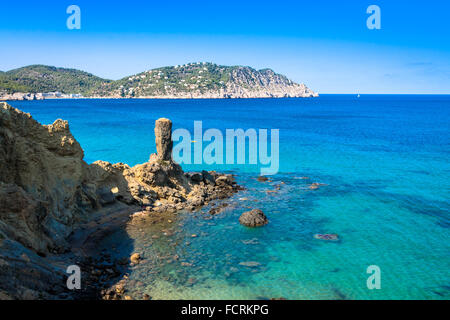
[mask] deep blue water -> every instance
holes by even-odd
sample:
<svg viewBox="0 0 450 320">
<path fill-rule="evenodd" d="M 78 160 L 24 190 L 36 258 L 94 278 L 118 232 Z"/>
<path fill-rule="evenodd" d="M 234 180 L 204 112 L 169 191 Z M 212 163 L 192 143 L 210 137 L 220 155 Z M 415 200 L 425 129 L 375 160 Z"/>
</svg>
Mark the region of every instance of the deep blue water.
<svg viewBox="0 0 450 320">
<path fill-rule="evenodd" d="M 192 132 L 194 119 L 203 121 L 203 128 L 232 129 L 280 129 L 280 172 L 265 183 L 254 180 L 260 171 L 258 165 L 203 165 L 198 167 L 234 172 L 247 190 L 235 196 L 229 209 L 211 219 L 201 212 L 179 214 L 171 228 L 176 228 L 172 239 L 153 239 L 154 227 L 127 230 L 134 241 L 133 250 L 144 252 L 149 261 L 132 270 L 129 278 L 139 283 L 129 288 L 136 298 L 145 291 L 155 298 L 200 298 L 249 299 L 279 297 L 294 299 L 334 298 L 367 299 L 450 299 L 450 293 L 450 202 L 450 95 L 363 95 L 359 98 L 353 95 L 324 95 L 313 99 L 174 100 L 52 100 L 11 103 L 44 124 L 52 123 L 57 118 L 68 120 L 73 134 L 82 145 L 87 163 L 97 160 L 135 164 L 145 162 L 155 150 L 153 130 L 154 121 L 160 117 L 171 118 L 175 128 L 186 128 Z M 242 212 L 255 207 L 263 209 L 271 222 L 266 226 L 256 229 L 244 228 L 236 221 Z M 381 270 L 381 289 L 369 290 L 366 285 L 368 265 L 378 265 Z M 192 267 L 181 267 L 179 263 L 163 262 L 160 256 L 177 254 L 181 261 L 192 263 Z M 314 239 L 316 233 L 338 233 L 341 241 L 331 242 Z M 246 267 L 238 263 L 250 261 L 259 262 L 257 267 Z M 312 181 L 325 184 L 314 190 L 308 188 Z M 120 247 L 120 236 L 108 240 Z M 186 170 L 197 169 L 195 165 L 182 165 Z M 200 236 L 191 239 L 193 233 Z"/>
</svg>

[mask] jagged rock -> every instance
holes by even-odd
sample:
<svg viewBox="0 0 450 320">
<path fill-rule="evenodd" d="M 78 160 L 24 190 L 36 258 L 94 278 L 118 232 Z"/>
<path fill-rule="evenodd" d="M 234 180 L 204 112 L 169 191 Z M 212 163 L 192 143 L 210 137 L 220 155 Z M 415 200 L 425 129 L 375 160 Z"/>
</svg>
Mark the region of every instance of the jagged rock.
<svg viewBox="0 0 450 320">
<path fill-rule="evenodd" d="M 44 257 L 54 253 L 64 252 L 71 249 L 67 239 L 80 224 L 92 222 L 92 214 L 100 211 L 110 213 L 117 209 L 135 212 L 137 208 L 128 205 L 140 205 L 142 214 L 185 209 L 192 210 L 214 199 L 229 197 L 240 189 L 231 175 L 220 175 L 214 172 L 202 171 L 200 182 L 196 182 L 186 176 L 181 167 L 171 159 L 171 122 L 167 119 L 157 120 L 155 130 L 158 155 L 152 155 L 149 162 L 131 167 L 123 163 L 112 164 L 104 161 L 97 161 L 89 165 L 83 160 L 83 149 L 71 134 L 67 121 L 57 120 L 51 125 L 41 125 L 29 115 L 4 103 L 0 104 L 0 295 L 15 298 L 56 296 L 53 292 L 63 292 L 65 283 L 59 278 L 65 275 L 65 271 Z M 29 269 L 35 276 L 29 277 Z M 20 253 L 20 264 L 16 256 Z"/>
<path fill-rule="evenodd" d="M 220 186 L 228 185 L 232 184 L 233 180 L 231 175 L 223 175 L 221 176 L 220 176 L 215 179 L 215 183 Z"/>
<path fill-rule="evenodd" d="M 253 209 L 253 210 L 245 212 L 240 216 L 239 221 L 242 225 L 244 225 L 248 227 L 255 227 L 262 226 L 268 223 L 268 220 L 262 210 L 258 209 Z"/>
<path fill-rule="evenodd" d="M 215 180 L 214 175 L 204 170 L 202 172 L 203 180 L 206 184 L 213 185 L 215 185 Z"/>
<path fill-rule="evenodd" d="M 198 183 L 203 181 L 203 174 L 198 172 L 192 172 L 194 173 L 189 173 L 187 176 L 194 182 Z"/>
<path fill-rule="evenodd" d="M 172 123 L 169 119 L 161 118 L 155 121 L 155 138 L 158 158 L 161 160 L 170 161 L 172 158 L 172 149 L 173 143 L 171 137 Z"/>
<path fill-rule="evenodd" d="M 65 239 L 73 229 L 73 225 L 84 217 L 82 213 L 90 203 L 89 198 L 93 194 L 85 194 L 84 189 L 85 176 L 88 165 L 83 161 L 83 151 L 70 132 L 67 121 L 57 120 L 51 125 L 43 126 L 26 114 L 4 103 L 0 103 L 0 182 L 17 186 L 16 193 L 29 203 L 31 207 L 36 206 L 36 212 L 40 212 L 39 224 L 41 229 L 31 229 L 26 225 L 33 214 L 25 215 L 18 215 L 18 220 L 23 220 L 21 224 L 16 221 L 14 232 L 10 231 L 12 239 L 19 240 L 14 234 L 21 235 L 24 231 L 28 233 L 27 240 L 25 245 L 30 248 L 42 250 L 44 242 L 47 250 L 63 250 L 68 247 Z M 3 210 L 10 211 L 2 216 L 14 214 L 12 207 L 2 205 Z M 7 227 L 12 228 L 11 223 L 0 224 L 0 231 Z M 48 240 L 41 243 L 41 234 L 46 234 Z M 10 192 L 13 187 L 9 186 L 2 192 Z M 26 205 L 19 208 L 28 208 Z"/>
<path fill-rule="evenodd" d="M 46 235 L 45 228 L 42 224 L 48 217 L 49 213 L 46 204 L 33 198 L 32 196 L 28 194 L 20 187 L 14 184 L 5 184 L 0 181 L 0 219 L 1 223 L 0 232 L 0 238 L 10 238 L 15 240 L 41 254 L 45 254 L 54 244 L 50 238 Z"/>
<path fill-rule="evenodd" d="M 208 212 L 209 214 L 214 215 L 222 212 L 228 205 L 227 203 L 223 203 L 215 207 L 212 207 Z"/>
</svg>

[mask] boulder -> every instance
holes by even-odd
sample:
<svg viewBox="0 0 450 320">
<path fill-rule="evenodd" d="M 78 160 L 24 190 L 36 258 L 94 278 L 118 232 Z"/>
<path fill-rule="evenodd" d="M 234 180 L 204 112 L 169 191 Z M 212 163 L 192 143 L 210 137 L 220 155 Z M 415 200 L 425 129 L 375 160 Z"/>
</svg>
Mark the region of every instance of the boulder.
<svg viewBox="0 0 450 320">
<path fill-rule="evenodd" d="M 140 254 L 139 253 L 135 253 L 131 255 L 130 260 L 131 262 L 135 264 L 139 263 L 139 262 L 141 258 Z"/>
<path fill-rule="evenodd" d="M 229 185 L 231 185 L 233 181 L 233 177 L 230 175 L 223 175 L 219 176 L 215 179 L 215 183 L 220 186 Z"/>
<path fill-rule="evenodd" d="M 262 210 L 258 209 L 253 209 L 253 210 L 245 212 L 240 216 L 239 221 L 242 225 L 249 227 L 256 227 L 265 225 L 269 222 Z"/>
<path fill-rule="evenodd" d="M 212 174 L 205 170 L 202 171 L 203 180 L 206 184 L 215 186 L 215 179 L 213 175 Z"/>
<path fill-rule="evenodd" d="M 194 172 L 189 174 L 189 178 L 194 182 L 198 183 L 203 181 L 203 174 L 198 172 Z"/>
</svg>

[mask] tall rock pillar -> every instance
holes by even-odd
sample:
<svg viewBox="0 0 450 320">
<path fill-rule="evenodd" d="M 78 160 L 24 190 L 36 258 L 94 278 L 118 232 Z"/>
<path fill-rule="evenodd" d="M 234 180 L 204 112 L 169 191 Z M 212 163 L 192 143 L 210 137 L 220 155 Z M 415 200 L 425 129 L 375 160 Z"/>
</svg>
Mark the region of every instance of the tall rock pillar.
<svg viewBox="0 0 450 320">
<path fill-rule="evenodd" d="M 155 121 L 155 139 L 157 152 L 157 156 L 159 160 L 172 161 L 172 151 L 173 143 L 171 138 L 172 130 L 172 124 L 171 120 L 165 118 L 161 118 Z"/>
</svg>

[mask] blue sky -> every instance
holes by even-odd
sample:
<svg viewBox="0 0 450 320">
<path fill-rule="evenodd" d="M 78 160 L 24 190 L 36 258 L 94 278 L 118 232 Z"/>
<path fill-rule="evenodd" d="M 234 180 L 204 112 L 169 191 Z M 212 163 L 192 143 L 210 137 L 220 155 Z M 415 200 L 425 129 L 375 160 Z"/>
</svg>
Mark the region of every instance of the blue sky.
<svg viewBox="0 0 450 320">
<path fill-rule="evenodd" d="M 116 79 L 156 67 L 202 61 L 228 65 L 248 65 L 258 69 L 268 67 L 298 82 L 302 82 L 321 93 L 450 93 L 450 22 L 450 1 L 381 0 L 249 1 L 135 1 L 22 1 L 3 1 L 0 5 L 0 38 L 2 42 L 0 53 L 0 70 L 4 71 L 31 64 L 44 64 L 81 69 L 102 77 Z M 81 9 L 81 30 L 68 30 L 66 26 L 66 7 L 76 3 Z M 366 27 L 367 7 L 376 3 L 381 9 L 381 30 L 370 30 Z"/>
</svg>

